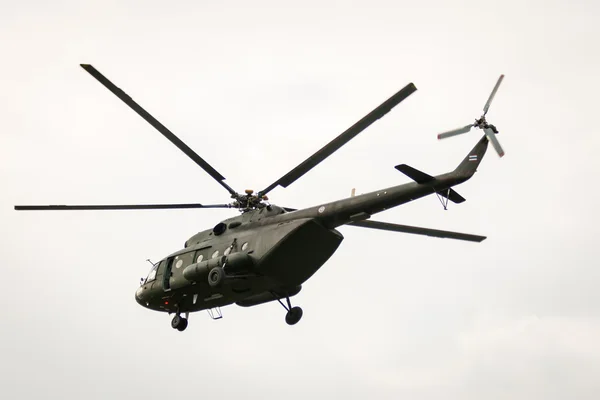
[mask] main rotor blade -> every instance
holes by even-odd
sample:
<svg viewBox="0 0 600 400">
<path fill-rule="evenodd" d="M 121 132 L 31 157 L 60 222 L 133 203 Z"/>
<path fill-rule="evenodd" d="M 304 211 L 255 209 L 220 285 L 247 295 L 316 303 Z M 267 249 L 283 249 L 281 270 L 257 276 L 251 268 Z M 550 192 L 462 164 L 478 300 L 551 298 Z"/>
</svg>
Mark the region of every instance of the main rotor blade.
<svg viewBox="0 0 600 400">
<path fill-rule="evenodd" d="M 374 122 L 382 117 L 398 104 L 410 95 L 417 90 L 413 83 L 410 83 L 387 100 L 326 145 L 278 180 L 273 183 L 265 189 L 259 192 L 259 196 L 265 195 L 277 186 L 287 187 L 336 151 L 369 126 Z"/>
<path fill-rule="evenodd" d="M 441 238 L 448 238 L 476 242 L 480 242 L 486 239 L 487 237 L 475 235 L 456 232 L 432 229 L 412 226 L 395 224 L 377 221 L 366 220 L 364 221 L 358 221 L 349 223 L 348 225 L 382 230 L 415 234 L 424 235 Z"/>
<path fill-rule="evenodd" d="M 114 84 L 91 65 L 87 64 L 80 64 L 82 68 L 90 74 L 144 119 L 149 123 L 190 158 L 203 169 L 232 195 L 236 195 L 236 192 L 224 182 L 225 178 L 174 134 L 139 105 L 128 95 Z"/>
<path fill-rule="evenodd" d="M 473 126 L 473 124 L 469 124 L 471 125 L 464 126 L 464 127 L 438 134 L 438 139 L 443 139 L 461 134 L 468 133 Z"/>
<path fill-rule="evenodd" d="M 504 157 L 505 153 L 499 142 L 496 137 L 496 135 L 492 130 L 491 128 L 484 128 L 484 131 L 487 137 L 496 151 L 498 153 L 499 157 Z"/>
<path fill-rule="evenodd" d="M 28 205 L 14 206 L 15 210 L 25 211 L 56 210 L 133 210 L 156 209 L 185 209 L 208 208 L 230 208 L 231 206 L 227 204 L 206 205 L 195 203 L 189 203 L 187 204 L 153 204 L 131 205 Z"/>
<path fill-rule="evenodd" d="M 486 115 L 488 111 L 492 101 L 504 77 L 503 73 L 499 78 L 496 84 L 487 101 L 484 107 L 484 116 Z"/>
</svg>

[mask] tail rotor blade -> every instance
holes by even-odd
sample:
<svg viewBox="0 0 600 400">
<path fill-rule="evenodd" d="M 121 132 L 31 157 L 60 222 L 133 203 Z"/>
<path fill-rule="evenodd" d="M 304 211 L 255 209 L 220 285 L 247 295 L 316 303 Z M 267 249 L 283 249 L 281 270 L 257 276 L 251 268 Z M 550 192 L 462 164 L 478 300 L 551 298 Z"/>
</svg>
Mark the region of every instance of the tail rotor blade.
<svg viewBox="0 0 600 400">
<path fill-rule="evenodd" d="M 484 107 L 484 116 L 486 115 L 488 111 L 492 101 L 504 77 L 503 73 L 499 78 L 496 84 L 487 101 Z"/>
<path fill-rule="evenodd" d="M 491 128 L 485 128 L 484 130 L 487 137 L 496 151 L 498 153 L 499 157 L 503 157 L 505 155 L 504 151 L 496 137 L 496 135 L 492 130 Z"/>
<path fill-rule="evenodd" d="M 464 127 L 438 134 L 438 139 L 443 139 L 461 134 L 468 133 L 473 126 L 473 124 L 469 124 L 471 125 L 464 126 Z"/>
</svg>

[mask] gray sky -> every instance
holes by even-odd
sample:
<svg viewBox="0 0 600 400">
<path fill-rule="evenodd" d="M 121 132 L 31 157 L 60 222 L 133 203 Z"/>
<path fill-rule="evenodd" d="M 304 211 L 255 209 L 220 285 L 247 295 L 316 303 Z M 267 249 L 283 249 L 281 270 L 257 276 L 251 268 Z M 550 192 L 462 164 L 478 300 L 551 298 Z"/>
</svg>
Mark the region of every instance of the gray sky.
<svg viewBox="0 0 600 400">
<path fill-rule="evenodd" d="M 216 4 L 114 1 L 0 2 L 0 103 L 1 261 L 3 276 L 0 340 L 0 387 L 5 398 L 198 398 L 301 399 L 313 397 L 445 399 L 597 399 L 600 388 L 600 278 L 597 245 L 600 195 L 596 183 L 600 140 L 596 120 L 600 83 L 599 6 L 589 1 L 324 2 L 220 2 Z M 216 167 L 236 190 L 264 188 L 410 81 L 420 90 L 291 187 L 270 193 L 273 203 L 300 208 L 348 196 L 353 186 L 360 193 L 409 181 L 392 167 L 404 162 L 433 175 L 452 170 L 479 138 L 477 132 L 438 143 L 436 133 L 466 124 L 478 116 L 499 74 L 507 74 L 489 114 L 507 154 L 501 161 L 491 150 L 473 179 L 455 189 L 468 200 L 444 212 L 434 196 L 377 215 L 378 220 L 488 235 L 487 241 L 477 244 L 342 227 L 345 239 L 339 250 L 293 300 L 306 311 L 301 322 L 292 328 L 284 323 L 284 310 L 276 303 L 248 309 L 231 306 L 223 309 L 224 319 L 214 322 L 203 312 L 191 315 L 189 328 L 183 335 L 170 329 L 170 317 L 138 307 L 133 297 L 139 278 L 148 272 L 147 258 L 157 260 L 178 249 L 190 235 L 236 213 L 228 210 L 15 213 L 13 204 L 223 202 L 228 196 L 212 179 L 77 65 L 91 62 Z"/>
</svg>

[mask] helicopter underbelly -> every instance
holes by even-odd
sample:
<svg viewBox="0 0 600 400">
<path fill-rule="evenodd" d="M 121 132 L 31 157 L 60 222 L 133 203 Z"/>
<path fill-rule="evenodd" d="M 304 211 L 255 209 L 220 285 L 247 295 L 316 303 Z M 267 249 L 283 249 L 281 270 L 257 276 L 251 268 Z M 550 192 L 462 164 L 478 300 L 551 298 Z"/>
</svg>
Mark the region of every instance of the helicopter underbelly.
<svg viewBox="0 0 600 400">
<path fill-rule="evenodd" d="M 300 285 L 312 276 L 331 256 L 337 249 L 343 239 L 342 234 L 334 229 L 328 229 L 312 219 L 296 220 L 289 226 L 280 228 L 290 230 L 278 240 L 261 259 L 258 266 L 260 273 L 272 278 L 285 286 L 291 286 Z"/>
</svg>

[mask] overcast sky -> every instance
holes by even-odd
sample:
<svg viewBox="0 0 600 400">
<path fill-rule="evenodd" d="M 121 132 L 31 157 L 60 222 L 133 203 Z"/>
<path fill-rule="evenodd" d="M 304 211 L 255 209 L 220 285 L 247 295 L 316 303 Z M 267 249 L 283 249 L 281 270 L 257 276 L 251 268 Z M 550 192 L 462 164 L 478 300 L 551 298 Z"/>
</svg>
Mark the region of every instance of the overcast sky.
<svg viewBox="0 0 600 400">
<path fill-rule="evenodd" d="M 0 296 L 0 396 L 18 399 L 196 398 L 301 399 L 309 398 L 450 399 L 597 399 L 600 391 L 600 306 L 598 151 L 600 140 L 597 123 L 600 61 L 599 5 L 593 1 L 301 1 L 166 2 L 162 1 L 4 1 L 0 1 L 0 184 L 0 232 L 3 285 Z M 432 175 L 452 171 L 479 139 L 479 131 L 438 143 L 436 133 L 470 123 L 478 116 L 499 74 L 506 75 L 487 118 L 498 127 L 506 155 L 502 160 L 490 150 L 473 179 L 455 189 L 468 200 L 445 211 L 433 196 L 375 216 L 377 220 L 488 235 L 482 244 L 342 227 L 345 239 L 338 251 L 292 300 L 304 309 L 303 321 L 292 327 L 285 325 L 283 308 L 276 302 L 252 308 L 225 307 L 223 320 L 212 321 L 204 311 L 193 315 L 184 334 L 170 328 L 171 317 L 142 308 L 133 299 L 140 278 L 148 273 L 147 259 L 158 260 L 181 248 L 187 237 L 237 213 L 231 210 L 63 212 L 15 212 L 14 204 L 225 202 L 228 194 L 174 146 L 78 66 L 90 62 L 146 108 L 217 169 L 236 190 L 264 188 L 411 81 L 419 91 L 292 186 L 269 193 L 275 205 L 306 207 L 349 196 L 352 187 L 361 193 L 410 181 L 392 167 L 403 162 Z"/>
</svg>

